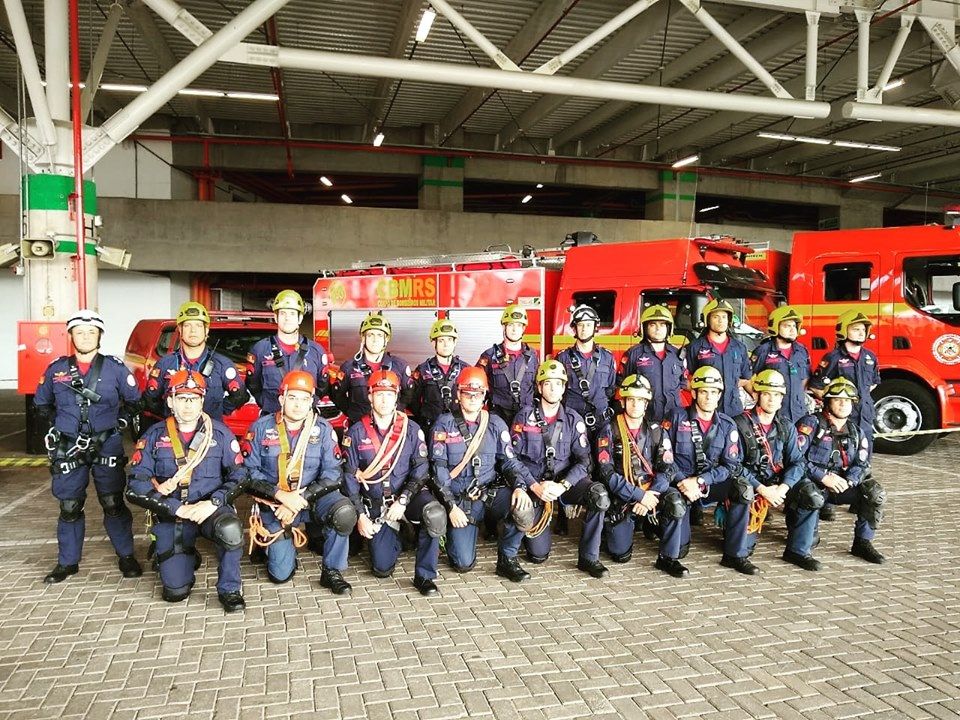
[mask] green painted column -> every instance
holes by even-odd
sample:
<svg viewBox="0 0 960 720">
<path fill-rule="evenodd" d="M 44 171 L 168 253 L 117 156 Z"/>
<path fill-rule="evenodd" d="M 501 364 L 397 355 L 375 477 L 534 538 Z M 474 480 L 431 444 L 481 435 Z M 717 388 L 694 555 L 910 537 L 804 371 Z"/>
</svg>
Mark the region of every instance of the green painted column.
<svg viewBox="0 0 960 720">
<path fill-rule="evenodd" d="M 464 158 L 460 157 L 432 156 L 423 156 L 418 198 L 418 208 L 422 210 L 463 211 Z"/>
<path fill-rule="evenodd" d="M 659 185 L 657 190 L 648 194 L 646 198 L 645 219 L 654 220 L 684 222 L 690 221 L 694 214 L 697 188 L 697 173 L 692 171 L 679 171 L 665 170 L 660 172 Z"/>
</svg>

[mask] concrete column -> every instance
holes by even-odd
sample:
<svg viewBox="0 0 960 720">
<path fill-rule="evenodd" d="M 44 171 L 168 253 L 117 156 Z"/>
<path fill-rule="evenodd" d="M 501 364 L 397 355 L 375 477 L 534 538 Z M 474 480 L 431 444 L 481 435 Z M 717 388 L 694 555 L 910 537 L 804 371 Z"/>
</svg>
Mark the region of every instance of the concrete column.
<svg viewBox="0 0 960 720">
<path fill-rule="evenodd" d="M 422 210 L 459 211 L 463 211 L 464 158 L 460 157 L 431 156 L 422 156 L 422 166 L 419 187 L 418 207 Z"/>
<path fill-rule="evenodd" d="M 697 173 L 692 171 L 675 171 L 668 170 L 661 171 L 657 190 L 648 193 L 646 198 L 645 219 L 680 222 L 689 222 L 694 215 L 697 186 Z"/>
<path fill-rule="evenodd" d="M 859 200 L 844 198 L 839 207 L 839 229 L 868 228 L 878 228 L 883 226 L 883 205 L 874 201 Z"/>
</svg>

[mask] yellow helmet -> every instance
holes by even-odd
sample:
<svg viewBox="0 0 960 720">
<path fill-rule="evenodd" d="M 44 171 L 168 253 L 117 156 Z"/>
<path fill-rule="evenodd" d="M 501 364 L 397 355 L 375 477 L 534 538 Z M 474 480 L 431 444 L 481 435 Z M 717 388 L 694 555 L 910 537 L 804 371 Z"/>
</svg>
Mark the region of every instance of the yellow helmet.
<svg viewBox="0 0 960 720">
<path fill-rule="evenodd" d="M 836 398 L 845 398 L 850 399 L 856 403 L 859 399 L 859 394 L 856 385 L 848 379 L 843 377 L 831 380 L 825 389 L 823 399 Z"/>
<path fill-rule="evenodd" d="M 305 302 L 299 293 L 290 289 L 286 289 L 278 292 L 272 303 L 271 308 L 275 313 L 281 309 L 288 309 L 297 310 L 301 315 L 305 314 Z"/>
<path fill-rule="evenodd" d="M 633 374 L 624 378 L 619 387 L 619 393 L 621 398 L 626 398 L 630 397 L 643 399 L 649 402 L 653 399 L 652 389 L 649 381 L 646 377 L 637 374 Z"/>
<path fill-rule="evenodd" d="M 390 322 L 384 317 L 380 311 L 371 311 L 364 319 L 361 323 L 359 333 L 361 336 L 369 330 L 377 330 L 382 331 L 386 336 L 388 340 L 391 337 L 392 333 Z"/>
<path fill-rule="evenodd" d="M 562 363 L 552 359 L 548 359 L 541 363 L 538 368 L 536 376 L 536 383 L 538 384 L 549 379 L 553 379 L 562 380 L 565 384 L 568 380 L 566 371 Z"/>
<path fill-rule="evenodd" d="M 500 325 L 506 325 L 513 322 L 517 322 L 521 323 L 525 326 L 527 326 L 529 322 L 527 312 L 525 308 L 516 304 L 511 304 L 505 308 L 501 316 Z"/>
<path fill-rule="evenodd" d="M 868 334 L 873 323 L 867 316 L 860 311 L 855 309 L 851 309 L 844 312 L 838 316 L 835 328 L 837 339 L 846 339 L 849 327 L 854 324 L 866 324 Z"/>
<path fill-rule="evenodd" d="M 785 396 L 787 392 L 786 382 L 784 376 L 778 371 L 771 369 L 765 369 L 755 374 L 751 380 L 754 390 L 758 393 L 763 392 L 774 393 L 778 393 Z"/>
<path fill-rule="evenodd" d="M 643 333 L 643 329 L 648 322 L 655 321 L 662 321 L 668 324 L 667 336 L 672 334 L 675 321 L 671 312 L 667 306 L 663 305 L 652 305 L 644 309 L 640 319 L 641 336 Z"/>
<path fill-rule="evenodd" d="M 724 386 L 723 377 L 719 370 L 711 366 L 704 365 L 698 368 L 693 374 L 691 378 L 690 385 L 691 390 L 695 390 L 707 388 L 716 388 L 722 390 Z"/>
<path fill-rule="evenodd" d="M 796 322 L 799 331 L 802 326 L 802 317 L 795 308 L 789 305 L 782 305 L 773 310 L 769 315 L 768 320 L 768 334 L 771 336 L 777 336 L 779 332 L 779 327 L 782 322 L 792 320 Z"/>
<path fill-rule="evenodd" d="M 445 336 L 458 339 L 458 331 L 456 325 L 448 319 L 438 319 L 431 326 L 428 338 L 432 341 Z"/>
<path fill-rule="evenodd" d="M 700 315 L 701 324 L 706 327 L 708 323 L 709 316 L 715 312 L 725 312 L 729 313 L 730 324 L 733 325 L 735 314 L 735 309 L 728 301 L 722 298 L 716 298 L 706 303 Z"/>
<path fill-rule="evenodd" d="M 198 320 L 209 326 L 210 322 L 209 313 L 203 304 L 195 301 L 187 301 L 182 304 L 178 311 L 175 324 L 179 325 L 188 320 Z"/>
</svg>

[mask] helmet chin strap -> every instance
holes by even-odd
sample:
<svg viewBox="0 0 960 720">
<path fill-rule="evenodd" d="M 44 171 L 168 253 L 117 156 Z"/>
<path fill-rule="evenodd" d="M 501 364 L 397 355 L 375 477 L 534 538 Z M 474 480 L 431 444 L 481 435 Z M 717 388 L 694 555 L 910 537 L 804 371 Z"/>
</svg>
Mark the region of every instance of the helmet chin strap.
<svg viewBox="0 0 960 720">
<path fill-rule="evenodd" d="M 847 343 L 860 347 L 864 344 L 864 341 L 850 339 L 848 338 L 844 341 Z"/>
</svg>

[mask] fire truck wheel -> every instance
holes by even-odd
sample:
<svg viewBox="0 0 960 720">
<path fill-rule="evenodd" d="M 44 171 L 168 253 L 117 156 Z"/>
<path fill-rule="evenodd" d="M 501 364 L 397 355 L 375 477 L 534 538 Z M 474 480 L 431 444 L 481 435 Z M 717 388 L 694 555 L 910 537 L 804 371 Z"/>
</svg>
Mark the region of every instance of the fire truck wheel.
<svg viewBox="0 0 960 720">
<path fill-rule="evenodd" d="M 910 380 L 897 380 L 883 381 L 873 394 L 876 406 L 875 430 L 879 433 L 913 430 L 929 430 L 937 427 L 939 413 L 933 397 L 923 386 Z M 916 454 L 930 445 L 938 437 L 937 433 L 896 438 L 876 438 L 875 450 L 882 453 L 897 455 L 909 455 Z"/>
</svg>

